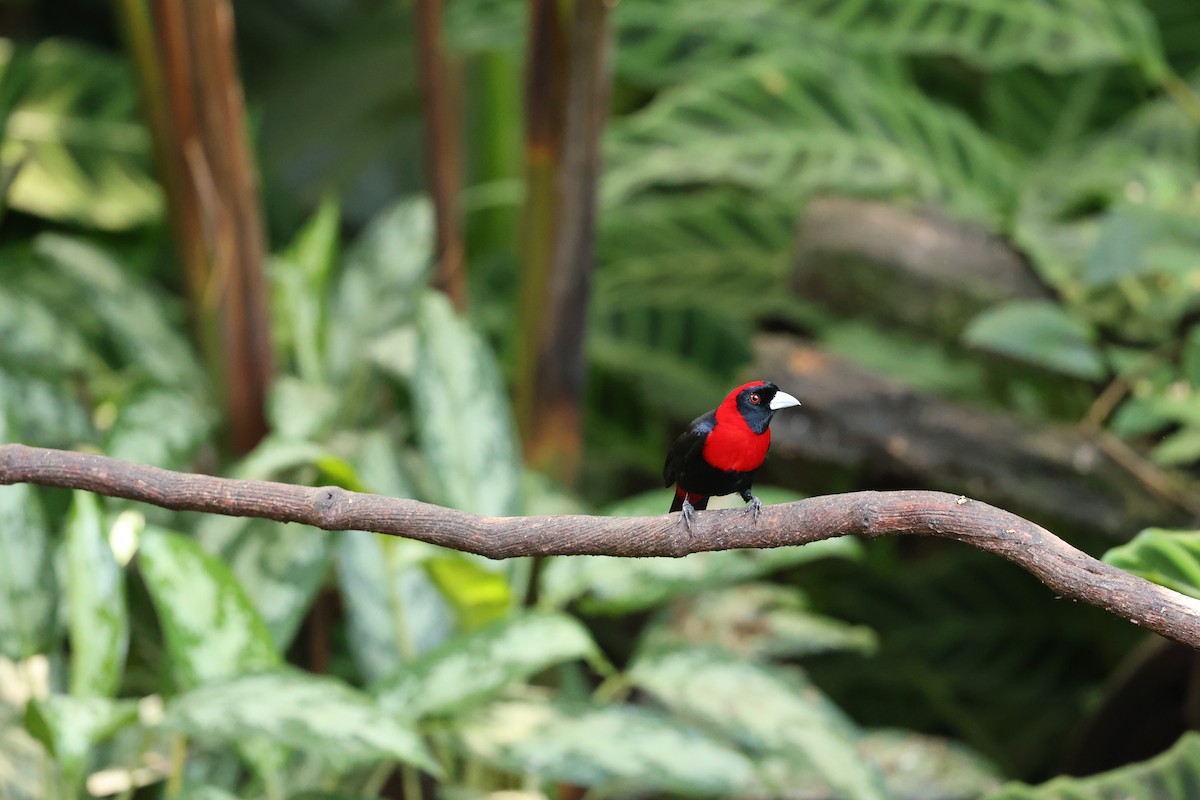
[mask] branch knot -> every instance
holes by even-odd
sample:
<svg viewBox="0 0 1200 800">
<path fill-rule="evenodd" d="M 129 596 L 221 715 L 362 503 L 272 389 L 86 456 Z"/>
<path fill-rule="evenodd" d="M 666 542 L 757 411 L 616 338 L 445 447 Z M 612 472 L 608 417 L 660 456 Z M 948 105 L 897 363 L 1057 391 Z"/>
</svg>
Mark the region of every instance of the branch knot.
<svg viewBox="0 0 1200 800">
<path fill-rule="evenodd" d="M 317 489 L 313 505 L 314 509 L 322 518 L 334 517 L 347 494 L 346 490 L 336 486 L 325 486 Z"/>
</svg>

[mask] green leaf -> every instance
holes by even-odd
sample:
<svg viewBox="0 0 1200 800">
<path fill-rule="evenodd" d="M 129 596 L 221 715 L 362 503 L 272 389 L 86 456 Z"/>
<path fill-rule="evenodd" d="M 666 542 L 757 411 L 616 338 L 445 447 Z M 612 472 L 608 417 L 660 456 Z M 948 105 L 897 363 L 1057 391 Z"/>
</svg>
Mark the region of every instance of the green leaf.
<svg viewBox="0 0 1200 800">
<path fill-rule="evenodd" d="M 325 300 L 340 246 L 341 206 L 333 196 L 326 196 L 318 208 L 296 235 L 287 249 L 271 262 L 269 272 L 273 285 L 272 317 L 275 345 L 279 351 L 290 352 L 295 360 L 300 378 L 313 383 L 325 377 L 323 362 L 328 320 Z"/>
<path fill-rule="evenodd" d="M 41 800 L 54 796 L 49 779 L 53 774 L 54 762 L 44 746 L 28 734 L 20 719 L 6 719 L 7 714 L 0 714 L 0 795 L 9 800 Z"/>
<path fill-rule="evenodd" d="M 11 163 L 4 163 L 0 160 L 0 222 L 2 222 L 7 208 L 7 197 L 16 178 L 20 171 L 22 161 L 19 159 Z"/>
<path fill-rule="evenodd" d="M 165 468 L 179 468 L 185 466 L 200 446 L 212 434 L 215 424 L 214 414 L 211 408 L 189 393 L 169 389 L 149 388 L 134 395 L 119 406 L 105 449 L 107 454 L 120 459 Z"/>
<path fill-rule="evenodd" d="M 328 278 L 335 266 L 340 244 L 341 213 L 340 202 L 335 196 L 326 195 L 316 210 L 297 233 L 282 255 L 286 259 L 297 267 L 304 278 L 304 284 L 309 291 L 320 293 L 326 286 Z"/>
<path fill-rule="evenodd" d="M 32 375 L 10 374 L 0 367 L 0 404 L 9 408 L 9 424 L 15 440 L 29 445 L 70 449 L 93 440 L 94 434 L 90 412 L 77 395 L 77 388 L 66 378 L 48 380 Z M 4 310 L 0 306 L 0 319 L 4 318 Z M 4 339 L 5 333 L 0 330 L 0 340 Z"/>
<path fill-rule="evenodd" d="M 326 447 L 311 441 L 286 439 L 274 434 L 268 434 L 252 451 L 240 460 L 232 471 L 232 477 L 256 480 L 267 480 L 278 479 L 300 469 L 314 466 L 324 459 L 331 457 L 330 452 Z"/>
<path fill-rule="evenodd" d="M 437 776 L 442 771 L 413 727 L 398 716 L 378 708 L 369 697 L 336 680 L 289 669 L 240 677 L 194 689 L 177 697 L 170 703 L 163 724 L 166 728 L 181 731 L 205 744 L 226 745 L 260 741 L 279 744 L 316 755 L 338 770 L 390 759 L 416 766 Z"/>
<path fill-rule="evenodd" d="M 1175 102 L 1161 98 L 1143 103 L 1130 112 L 1123 108 L 1121 120 L 1078 144 L 1060 147 L 1038 162 L 1030 172 L 1015 221 L 1014 238 L 1046 279 L 1070 295 L 1094 287 L 1089 278 L 1099 281 L 1120 275 L 1128 276 L 1124 282 L 1094 286 L 1108 293 L 1091 292 L 1090 314 L 1132 339 L 1161 338 L 1190 305 L 1186 276 L 1194 263 L 1196 212 L 1188 187 L 1195 185 L 1198 173 L 1194 124 Z"/>
<path fill-rule="evenodd" d="M 1086 259 L 1082 276 L 1086 284 L 1093 287 L 1113 282 L 1127 276 L 1140 274 L 1147 271 L 1144 255 L 1147 237 L 1144 227 L 1149 221 L 1146 215 L 1136 215 L 1127 210 L 1117 209 L 1106 215 L 1098 230 L 1096 241 Z"/>
<path fill-rule="evenodd" d="M 370 682 L 392 674 L 409 659 L 426 652 L 446 641 L 457 627 L 453 609 L 424 570 L 424 561 L 441 555 L 444 551 L 425 544 L 367 532 L 349 531 L 338 536 L 336 562 L 340 591 L 346 606 L 347 632 L 351 654 L 362 676 Z"/>
<path fill-rule="evenodd" d="M 179 687 L 190 688 L 241 673 L 271 669 L 281 662 L 268 629 L 243 590 L 224 563 L 203 550 L 195 541 L 178 534 L 148 527 L 142 534 L 138 557 L 140 571 L 159 617 L 174 679 Z"/>
<path fill-rule="evenodd" d="M 126 58 L 53 39 L 40 42 L 29 52 L 28 78 L 6 120 L 5 136 L 0 150 L 5 162 L 25 159 L 7 197 L 10 207 L 58 221 L 72 222 L 109 230 L 123 230 L 154 221 L 161 215 L 162 197 L 156 182 L 151 176 L 150 139 L 140 120 L 137 97 Z M 0 70 L 6 70 L 14 64 L 15 46 L 7 40 L 0 42 Z"/>
<path fill-rule="evenodd" d="M 96 496 L 88 492 L 76 491 L 67 525 L 66 555 L 68 580 L 67 591 L 69 631 L 71 648 L 70 671 L 70 691 L 73 696 L 113 696 L 119 686 L 129 642 L 130 624 L 125 601 L 124 575 L 104 534 L 102 510 Z"/>
<path fill-rule="evenodd" d="M 92 748 L 122 729 L 138 721 L 138 702 L 130 700 L 115 700 L 99 697 L 76 697 L 56 694 L 42 699 L 34 698 L 27 704 L 25 721 L 27 730 L 44 745 L 53 756 L 63 776 L 63 781 L 73 797 L 81 793 Z"/>
<path fill-rule="evenodd" d="M 181 800 L 239 800 L 238 796 L 222 788 L 210 785 L 189 785 L 184 788 L 181 796 Z"/>
<path fill-rule="evenodd" d="M 415 298 L 419 296 L 431 264 L 433 244 L 433 215 L 429 203 L 423 199 L 402 201 L 378 213 L 346 254 L 330 310 L 330 318 L 338 322 L 329 329 L 325 372 L 333 383 L 342 380 L 364 359 L 373 341 L 411 319 L 416 309 Z"/>
<path fill-rule="evenodd" d="M 864 761 L 858 750 L 858 732 L 846 716 L 816 689 L 799 670 L 764 666 L 712 649 L 675 649 L 652 652 L 638 657 L 628 672 L 631 680 L 673 710 L 698 718 L 724 732 L 752 750 L 783 757 L 800 768 L 815 769 L 839 796 L 850 798 L 886 798 L 880 775 Z"/>
<path fill-rule="evenodd" d="M 516 514 L 520 492 L 520 473 L 511 412 L 495 359 L 485 341 L 455 314 L 444 294 L 428 291 L 423 296 L 417 318 L 419 341 L 412 391 L 418 436 L 423 455 L 439 491 L 439 500 L 443 505 L 483 515 L 502 516 Z"/>
<path fill-rule="evenodd" d="M 343 398 L 333 386 L 299 379 L 289 376 L 281 376 L 272 385 L 268 399 L 268 419 L 272 431 L 282 438 L 296 441 L 319 440 L 338 422 L 338 416 Z"/>
<path fill-rule="evenodd" d="M 47 650 L 56 637 L 56 585 L 49 534 L 37 493 L 28 483 L 0 487 L 0 582 L 0 655 L 19 660 Z M 5 406 L 0 404 L 0 442 L 10 441 Z"/>
<path fill-rule="evenodd" d="M 1104 554 L 1103 560 L 1149 580 L 1193 597 L 1200 598 L 1200 531 L 1167 530 L 1156 528 L 1150 528 L 1142 531 L 1128 543 L 1112 548 Z"/>
<path fill-rule="evenodd" d="M 364 487 L 362 491 L 375 493 L 398 498 L 412 498 L 417 496 L 406 469 L 406 462 L 410 457 L 411 451 L 397 447 L 395 435 L 384 429 L 375 429 L 363 432 L 354 443 L 350 457 L 356 472 L 361 476 Z"/>
<path fill-rule="evenodd" d="M 200 394 L 206 387 L 206 379 L 197 354 L 177 317 L 184 311 L 176 299 L 138 279 L 117 254 L 86 239 L 46 233 L 34 239 L 35 252 L 48 262 L 50 275 L 69 285 L 71 298 L 80 308 L 96 315 L 102 325 L 102 332 L 118 355 L 121 364 L 133 366 L 163 388 L 174 388 Z"/>
<path fill-rule="evenodd" d="M 1131 800 L 1189 800 L 1195 795 L 1194 787 L 1200 784 L 1200 733 L 1186 732 L 1168 751 L 1146 761 L 1126 766 L 1104 773 L 1083 778 L 1059 777 L 1037 787 L 1012 783 L 989 797 L 989 800 L 1076 800 L 1082 798 L 1119 798 Z"/>
<path fill-rule="evenodd" d="M 793 658 L 822 653 L 844 651 L 873 654 L 878 646 L 877 636 L 868 627 L 851 625 L 807 610 L 802 593 L 794 588 L 764 583 L 747 583 L 728 588 L 705 592 L 682 598 L 663 610 L 644 634 L 639 646 L 645 650 L 688 644 L 715 644 L 728 651 L 747 657 Z"/>
<path fill-rule="evenodd" d="M 983 312 L 973 320 L 963 334 L 964 340 L 970 346 L 1043 367 L 1068 376 L 1097 381 L 1107 374 L 1105 363 L 1094 343 L 1095 335 L 1089 326 L 1071 317 L 1057 305 L 1047 301 L 1014 301 Z"/>
<path fill-rule="evenodd" d="M 1193 389 L 1200 390 L 1200 325 L 1192 327 L 1186 337 L 1180 360 L 1181 369 L 1183 376 L 1191 385 Z"/>
<path fill-rule="evenodd" d="M 15 285 L 0 286 L 0 356 L 6 370 L 46 375 L 57 375 L 96 367 L 99 360 L 89 344 L 71 324 L 66 324 L 43 299 Z M 42 261 L 8 247 L 3 254 L 8 263 L 16 262 L 29 271 L 45 269 Z"/>
<path fill-rule="evenodd" d="M 526 680 L 554 664 L 582 658 L 598 661 L 599 652 L 586 629 L 575 619 L 564 614 L 527 612 L 491 624 L 451 639 L 436 650 L 405 666 L 378 685 L 376 692 L 382 707 L 413 717 L 462 711 L 494 696 L 510 684 Z"/>
<path fill-rule="evenodd" d="M 12 439 L 34 445 L 70 448 L 92 437 L 90 409 L 85 409 L 78 395 L 78 374 L 103 370 L 103 362 L 83 335 L 37 293 L 20 286 L 21 276 L 35 276 L 46 272 L 43 261 L 30 256 L 26 247 L 6 247 L 0 254 L 0 263 L 9 268 L 0 278 L 0 401 L 7 407 Z"/>
<path fill-rule="evenodd" d="M 228 568 L 267 627 L 276 646 L 282 650 L 289 646 L 329 570 L 333 555 L 335 534 L 311 526 L 279 523 L 269 520 L 208 515 L 196 527 L 196 539 L 209 552 L 217 555 Z"/>
<path fill-rule="evenodd" d="M 653 710 L 629 706 L 571 709 L 535 702 L 498 702 L 463 720 L 455 727 L 465 749 L 473 757 L 515 774 L 591 788 L 600 796 L 654 794 L 680 795 L 698 797 L 726 797 L 754 793 L 760 786 L 755 766 L 743 753 L 703 732 Z"/>
<path fill-rule="evenodd" d="M 404 383 L 412 382 L 415 369 L 417 342 L 417 331 L 410 324 L 396 328 L 375 340 L 368 352 L 369 362 L 384 374 Z"/>
<path fill-rule="evenodd" d="M 467 554 L 453 553 L 425 560 L 425 569 L 430 578 L 455 609 L 463 628 L 470 629 L 504 617 L 514 605 L 513 593 L 507 576 L 484 564 L 476 557 Z"/>
<path fill-rule="evenodd" d="M 423 568 L 426 560 L 446 551 L 416 542 L 400 540 L 394 537 L 351 531 L 336 536 L 334 560 L 346 615 L 349 651 L 365 681 L 372 682 L 395 671 L 406 659 L 427 651 L 446 639 L 456 627 L 452 609 Z M 381 429 L 364 432 L 353 444 L 353 469 L 364 483 L 356 489 L 396 497 L 412 497 L 414 492 L 405 473 L 393 438 Z"/>
<path fill-rule="evenodd" d="M 327 575 L 332 561 L 336 534 L 305 525 L 284 524 L 262 519 L 209 515 L 200 520 L 195 531 L 196 538 L 208 552 L 218 555 L 227 564 L 271 632 L 273 641 L 280 650 L 286 650 Z M 320 470 L 319 479 L 329 480 L 328 469 L 347 472 L 338 483 L 356 491 L 365 490 L 351 469 L 323 447 L 306 441 L 290 441 L 270 435 L 232 470 L 232 477 L 254 480 L 280 480 L 301 467 L 315 467 Z"/>
<path fill-rule="evenodd" d="M 458 2 L 446 5 L 446 36 L 449 45 L 470 54 L 485 51 L 503 50 L 517 53 L 524 39 L 526 19 L 522 8 L 506 0 L 471 0 L 471 2 Z"/>
<path fill-rule="evenodd" d="M 1007 772 L 1055 768 L 1053 755 L 1094 699 L 1096 685 L 1103 683 L 1118 659 L 1140 636 L 1136 629 L 1126 630 L 1112 617 L 1068 604 L 1048 604 L 1027 575 L 991 555 L 968 548 L 941 548 L 918 559 L 903 558 L 897 548 L 873 547 L 870 563 L 829 570 L 798 581 L 821 599 L 822 609 L 843 619 L 869 620 L 880 636 L 880 658 L 836 657 L 811 663 L 814 679 L 853 717 L 943 732 L 1002 764 Z M 1019 728 L 1023 734 L 1015 739 L 1008 735 Z"/>
<path fill-rule="evenodd" d="M 1184 465 L 1200 460 L 1200 427 L 1188 427 L 1171 433 L 1156 445 L 1151 454 L 1154 461 L 1162 465 Z"/>
<path fill-rule="evenodd" d="M 932 798 L 976 798 L 996 789 L 1001 780 L 995 767 L 962 745 L 948 740 L 901 730 L 876 730 L 868 732 L 860 739 L 859 748 L 864 759 L 877 767 L 883 775 L 888 797 L 894 800 L 928 800 Z"/>
</svg>

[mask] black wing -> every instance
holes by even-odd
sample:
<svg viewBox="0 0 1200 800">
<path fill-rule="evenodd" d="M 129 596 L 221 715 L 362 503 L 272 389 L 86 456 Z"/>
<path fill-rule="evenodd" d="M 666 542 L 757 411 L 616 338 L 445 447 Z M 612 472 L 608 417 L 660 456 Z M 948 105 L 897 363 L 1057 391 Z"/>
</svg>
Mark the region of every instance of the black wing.
<svg viewBox="0 0 1200 800">
<path fill-rule="evenodd" d="M 715 411 L 711 411 L 693 420 L 685 432 L 680 435 L 670 447 L 664 466 L 664 486 L 669 487 L 676 483 L 688 464 L 699 458 L 705 442 L 716 424 Z"/>
</svg>

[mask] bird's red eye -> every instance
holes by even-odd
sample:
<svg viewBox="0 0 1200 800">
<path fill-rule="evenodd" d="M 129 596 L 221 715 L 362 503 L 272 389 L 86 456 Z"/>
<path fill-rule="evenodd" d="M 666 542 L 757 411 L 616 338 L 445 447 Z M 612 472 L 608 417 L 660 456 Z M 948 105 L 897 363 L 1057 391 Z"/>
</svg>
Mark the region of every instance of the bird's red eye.
<svg viewBox="0 0 1200 800">
<path fill-rule="evenodd" d="M 753 404 L 757 405 L 761 403 L 761 399 L 760 394 L 754 393 L 749 396 L 749 401 Z"/>
</svg>

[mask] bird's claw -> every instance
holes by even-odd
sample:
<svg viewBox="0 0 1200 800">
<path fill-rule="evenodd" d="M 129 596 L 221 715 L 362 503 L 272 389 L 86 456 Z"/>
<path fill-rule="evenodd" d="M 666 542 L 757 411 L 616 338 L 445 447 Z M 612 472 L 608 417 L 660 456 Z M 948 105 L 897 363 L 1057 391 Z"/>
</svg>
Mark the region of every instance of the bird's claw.
<svg viewBox="0 0 1200 800">
<path fill-rule="evenodd" d="M 695 517 L 695 508 L 685 496 L 682 506 L 681 514 L 686 528 L 689 534 L 694 534 L 693 528 Z"/>
<path fill-rule="evenodd" d="M 752 515 L 753 521 L 757 525 L 762 508 L 762 504 L 758 497 L 751 495 L 749 502 L 748 509 Z"/>
</svg>

